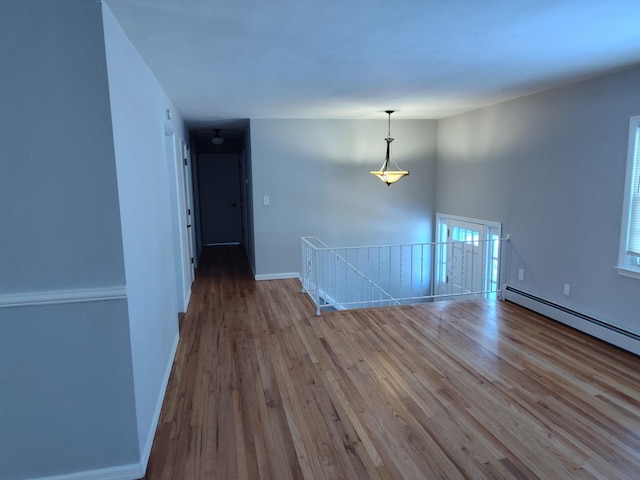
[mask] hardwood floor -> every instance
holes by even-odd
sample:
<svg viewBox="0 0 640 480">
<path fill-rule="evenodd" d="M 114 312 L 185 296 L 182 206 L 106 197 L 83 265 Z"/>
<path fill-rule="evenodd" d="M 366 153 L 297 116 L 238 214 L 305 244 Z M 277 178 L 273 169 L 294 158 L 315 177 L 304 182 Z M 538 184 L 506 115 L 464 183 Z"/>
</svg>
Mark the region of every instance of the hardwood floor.
<svg viewBox="0 0 640 480">
<path fill-rule="evenodd" d="M 181 323 L 181 338 L 145 479 L 490 479 L 640 479 L 640 359 L 510 303 L 498 301 L 472 301 L 325 313 L 319 318 L 296 280 L 254 282 L 240 249 L 227 247 L 207 250 L 198 271 L 189 308 Z"/>
</svg>

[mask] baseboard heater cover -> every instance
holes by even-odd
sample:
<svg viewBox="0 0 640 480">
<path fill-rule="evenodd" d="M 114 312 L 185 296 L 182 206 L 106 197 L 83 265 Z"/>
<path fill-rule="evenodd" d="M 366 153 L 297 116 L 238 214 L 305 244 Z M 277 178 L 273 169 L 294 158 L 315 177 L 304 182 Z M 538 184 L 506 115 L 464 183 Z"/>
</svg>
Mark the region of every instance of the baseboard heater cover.
<svg viewBox="0 0 640 480">
<path fill-rule="evenodd" d="M 640 335 L 620 327 L 542 298 L 508 285 L 504 287 L 503 298 L 564 324 L 640 356 Z"/>
</svg>

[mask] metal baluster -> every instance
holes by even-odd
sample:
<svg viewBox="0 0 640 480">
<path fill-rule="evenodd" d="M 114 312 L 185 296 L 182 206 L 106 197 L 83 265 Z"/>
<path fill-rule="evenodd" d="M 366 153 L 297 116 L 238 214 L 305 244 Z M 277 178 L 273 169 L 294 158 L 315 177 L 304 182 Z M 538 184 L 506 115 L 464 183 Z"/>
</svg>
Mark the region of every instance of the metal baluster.
<svg viewBox="0 0 640 480">
<path fill-rule="evenodd" d="M 319 290 L 319 270 L 317 267 L 315 270 L 315 293 L 314 291 L 316 302 L 315 300 L 316 306 L 316 315 L 319 316 L 321 315 L 320 305 Z M 318 257 L 320 252 L 316 249 L 313 253 L 314 255 L 315 265 L 317 266 L 319 262 Z"/>
<path fill-rule="evenodd" d="M 399 271 L 400 281 L 400 291 L 399 298 L 403 298 L 403 254 L 404 248 L 402 245 L 399 247 L 400 267 Z"/>
<path fill-rule="evenodd" d="M 379 287 L 381 284 L 381 275 L 382 277 L 381 264 L 382 259 L 381 256 L 381 247 L 377 247 L 376 249 L 378 254 L 378 261 L 377 265 L 378 269 L 378 281 L 376 285 L 375 291 L 376 299 L 376 305 L 380 306 L 380 292 Z"/>
</svg>

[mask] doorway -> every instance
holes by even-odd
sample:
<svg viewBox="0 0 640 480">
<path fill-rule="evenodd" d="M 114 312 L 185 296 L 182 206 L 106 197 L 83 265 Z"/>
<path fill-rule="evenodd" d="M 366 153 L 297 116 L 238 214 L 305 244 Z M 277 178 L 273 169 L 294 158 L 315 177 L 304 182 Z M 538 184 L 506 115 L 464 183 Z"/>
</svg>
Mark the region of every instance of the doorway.
<svg viewBox="0 0 640 480">
<path fill-rule="evenodd" d="M 193 270 L 189 223 L 188 219 L 190 208 L 190 193 L 188 189 L 188 181 L 185 177 L 188 173 L 184 166 L 185 156 L 184 158 L 183 140 L 180 140 L 180 148 L 178 148 L 174 131 L 169 127 L 165 125 L 164 130 L 164 137 L 165 159 L 168 171 L 169 189 L 172 199 L 171 204 L 172 230 L 174 249 L 174 262 L 176 294 L 178 312 L 186 312 L 191 293 L 191 285 L 193 281 Z"/>
<path fill-rule="evenodd" d="M 202 243 L 207 246 L 241 244 L 243 240 L 243 204 L 241 159 L 239 154 L 205 154 L 198 157 L 198 177 L 200 197 L 200 215 L 202 238 Z"/>
<path fill-rule="evenodd" d="M 499 284 L 499 265 L 501 224 L 475 219 L 438 214 L 436 219 L 437 229 L 436 269 L 436 292 L 440 296 L 475 295 L 483 296 L 490 292 L 495 292 Z"/>
<path fill-rule="evenodd" d="M 195 244 L 195 231 L 193 217 L 194 207 L 193 203 L 192 174 L 189 148 L 185 141 L 181 139 L 181 150 L 183 162 L 183 191 L 184 203 L 186 211 L 186 222 L 189 264 L 190 284 L 195 280 L 195 264 L 194 260 Z"/>
</svg>

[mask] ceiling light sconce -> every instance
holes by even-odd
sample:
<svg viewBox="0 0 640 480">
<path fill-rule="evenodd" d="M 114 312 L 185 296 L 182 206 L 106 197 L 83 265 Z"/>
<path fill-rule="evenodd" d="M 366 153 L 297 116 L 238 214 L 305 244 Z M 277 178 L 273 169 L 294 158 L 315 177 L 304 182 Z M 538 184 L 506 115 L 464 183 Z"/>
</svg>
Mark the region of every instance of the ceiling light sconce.
<svg viewBox="0 0 640 480">
<path fill-rule="evenodd" d="M 371 171 L 370 173 L 378 177 L 388 186 L 396 182 L 406 175 L 409 175 L 409 171 L 403 170 L 393 161 L 392 162 L 394 169 L 390 167 L 390 145 L 393 140 L 390 134 L 390 122 L 391 114 L 395 112 L 392 110 L 387 110 L 388 118 L 388 134 L 385 140 L 387 143 L 385 160 L 379 171 Z"/>
<path fill-rule="evenodd" d="M 223 144 L 225 139 L 224 138 L 220 136 L 219 131 L 220 133 L 220 129 L 214 129 L 215 134 L 214 137 L 211 138 L 211 142 L 215 145 L 221 145 Z"/>
</svg>

